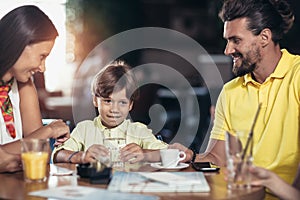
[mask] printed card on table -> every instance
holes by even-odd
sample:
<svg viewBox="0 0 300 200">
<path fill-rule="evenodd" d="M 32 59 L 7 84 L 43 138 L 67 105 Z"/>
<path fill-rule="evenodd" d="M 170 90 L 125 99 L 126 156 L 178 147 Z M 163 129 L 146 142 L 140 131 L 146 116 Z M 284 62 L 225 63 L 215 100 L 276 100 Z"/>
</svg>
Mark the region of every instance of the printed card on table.
<svg viewBox="0 0 300 200">
<path fill-rule="evenodd" d="M 159 198 L 155 196 L 138 194 L 114 192 L 103 189 L 83 186 L 61 186 L 63 187 L 58 187 L 44 190 L 36 191 L 29 193 L 29 195 L 50 198 L 69 200 L 96 200 L 100 199 L 119 200 L 158 200 Z"/>
<path fill-rule="evenodd" d="M 118 192 L 209 192 L 210 188 L 207 182 L 205 177 L 202 172 L 115 172 L 108 186 L 108 190 Z"/>
</svg>

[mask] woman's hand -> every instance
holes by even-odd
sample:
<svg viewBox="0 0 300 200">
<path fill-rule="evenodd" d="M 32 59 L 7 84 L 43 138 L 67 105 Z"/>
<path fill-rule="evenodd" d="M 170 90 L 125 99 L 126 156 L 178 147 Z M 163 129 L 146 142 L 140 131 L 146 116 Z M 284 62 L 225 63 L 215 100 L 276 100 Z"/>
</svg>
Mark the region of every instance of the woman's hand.
<svg viewBox="0 0 300 200">
<path fill-rule="evenodd" d="M 255 186 L 264 186 L 266 187 L 280 199 L 299 199 L 300 197 L 300 190 L 286 182 L 273 172 L 264 168 L 254 166 L 249 168 L 249 170 L 252 175 L 253 180 L 252 180 L 251 184 Z M 296 177 L 296 181 L 297 179 L 299 177 Z"/>
<path fill-rule="evenodd" d="M 21 160 L 21 156 L 16 154 L 12 154 L 7 152 L 1 148 L 0 149 L 0 172 L 12 172 L 21 171 L 22 169 Z"/>
<path fill-rule="evenodd" d="M 264 168 L 253 166 L 249 168 L 249 170 L 252 175 L 253 179 L 254 179 L 251 184 L 255 186 L 264 186 L 269 187 L 276 178 L 276 175 L 272 172 Z"/>
<path fill-rule="evenodd" d="M 43 127 L 49 130 L 50 130 L 50 132 L 49 137 L 52 138 L 56 139 L 55 145 L 57 145 L 61 144 L 65 141 L 70 137 L 70 130 L 68 126 L 62 121 L 64 120 L 55 120 L 48 125 Z"/>
</svg>

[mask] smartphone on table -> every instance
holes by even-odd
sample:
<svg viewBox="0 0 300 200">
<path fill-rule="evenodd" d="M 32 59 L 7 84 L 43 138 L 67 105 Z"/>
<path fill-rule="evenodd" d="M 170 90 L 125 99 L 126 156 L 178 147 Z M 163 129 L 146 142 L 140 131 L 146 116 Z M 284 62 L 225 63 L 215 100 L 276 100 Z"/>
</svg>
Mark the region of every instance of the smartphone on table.
<svg viewBox="0 0 300 200">
<path fill-rule="evenodd" d="M 192 167 L 197 171 L 206 172 L 217 172 L 221 169 L 219 167 L 214 165 L 209 162 L 195 162 L 191 163 Z"/>
</svg>

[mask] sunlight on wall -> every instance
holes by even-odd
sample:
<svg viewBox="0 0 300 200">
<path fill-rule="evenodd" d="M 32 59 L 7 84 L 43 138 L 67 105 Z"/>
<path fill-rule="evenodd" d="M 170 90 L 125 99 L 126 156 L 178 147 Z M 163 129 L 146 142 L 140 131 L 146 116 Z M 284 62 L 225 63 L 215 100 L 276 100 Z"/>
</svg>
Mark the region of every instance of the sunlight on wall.
<svg viewBox="0 0 300 200">
<path fill-rule="evenodd" d="M 26 5 L 35 5 L 45 12 L 48 16 L 53 22 L 59 32 L 59 36 L 56 40 L 55 44 L 51 53 L 46 60 L 46 66 L 45 79 L 46 89 L 51 92 L 61 90 L 64 95 L 70 95 L 71 91 L 71 87 L 73 78 L 74 69 L 71 65 L 66 63 L 66 30 L 65 26 L 66 18 L 65 6 L 66 0 L 12 0 L 8 1 L 0 1 L 0 16 L 1 18 L 7 13 L 11 10 L 19 6 Z"/>
</svg>

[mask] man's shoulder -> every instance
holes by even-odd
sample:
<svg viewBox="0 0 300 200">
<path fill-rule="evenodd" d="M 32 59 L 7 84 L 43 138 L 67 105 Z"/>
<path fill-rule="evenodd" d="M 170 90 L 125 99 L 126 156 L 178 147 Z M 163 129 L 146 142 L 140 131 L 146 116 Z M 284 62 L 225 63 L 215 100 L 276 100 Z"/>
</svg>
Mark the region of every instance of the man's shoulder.
<svg viewBox="0 0 300 200">
<path fill-rule="evenodd" d="M 244 76 L 240 77 L 236 77 L 228 82 L 224 84 L 224 89 L 226 90 L 230 90 L 240 87 L 244 84 Z"/>
<path fill-rule="evenodd" d="M 293 54 L 288 52 L 286 49 L 282 49 L 281 52 L 282 50 L 283 55 L 278 66 L 282 68 L 279 68 L 284 71 L 285 69 L 286 71 L 286 72 L 285 76 L 291 76 L 294 78 L 290 80 L 295 80 L 295 78 L 298 80 L 300 75 L 300 55 Z M 299 84 L 299 81 L 295 81 L 293 82 L 295 83 Z"/>
<path fill-rule="evenodd" d="M 293 66 L 298 72 L 300 69 L 300 55 L 293 55 L 293 60 L 292 58 Z"/>
<path fill-rule="evenodd" d="M 300 55 L 294 54 L 289 52 L 285 49 L 280 50 L 282 51 L 283 55 L 281 59 L 282 60 L 285 62 L 289 62 L 294 64 L 292 66 L 299 68 L 300 64 L 299 66 L 300 62 Z"/>
</svg>

